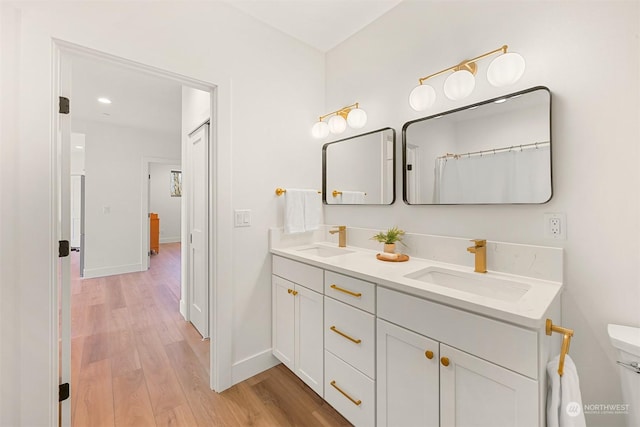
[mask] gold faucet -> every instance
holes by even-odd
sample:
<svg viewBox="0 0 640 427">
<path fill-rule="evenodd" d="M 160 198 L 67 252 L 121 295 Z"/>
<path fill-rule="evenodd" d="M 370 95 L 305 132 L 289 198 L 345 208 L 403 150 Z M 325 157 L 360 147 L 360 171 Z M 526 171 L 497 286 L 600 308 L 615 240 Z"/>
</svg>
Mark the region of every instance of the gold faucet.
<svg viewBox="0 0 640 427">
<path fill-rule="evenodd" d="M 338 228 L 336 229 L 329 230 L 329 233 L 332 234 L 339 233 L 339 241 L 338 246 L 341 247 L 346 247 L 346 226 L 342 225 L 340 226 L 335 226 Z"/>
<path fill-rule="evenodd" d="M 467 250 L 469 252 L 475 254 L 475 267 L 474 271 L 478 273 L 487 273 L 486 264 L 486 240 L 482 239 L 475 239 L 470 241 L 475 243 L 475 246 L 468 247 Z"/>
</svg>

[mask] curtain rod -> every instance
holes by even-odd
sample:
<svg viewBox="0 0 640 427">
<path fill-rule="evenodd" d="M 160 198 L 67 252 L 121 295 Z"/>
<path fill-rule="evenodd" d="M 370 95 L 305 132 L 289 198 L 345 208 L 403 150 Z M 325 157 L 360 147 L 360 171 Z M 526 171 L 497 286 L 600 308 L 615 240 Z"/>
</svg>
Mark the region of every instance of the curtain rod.
<svg viewBox="0 0 640 427">
<path fill-rule="evenodd" d="M 437 157 L 437 159 L 443 159 L 452 158 L 457 159 L 462 157 L 481 156 L 485 154 L 495 154 L 499 152 L 509 152 L 515 149 L 520 149 L 521 152 L 525 148 L 534 148 L 546 147 L 551 143 L 548 141 L 543 142 L 538 142 L 526 144 L 516 145 L 508 147 L 499 148 L 466 153 L 460 154 L 456 154 L 448 153 L 444 155 Z"/>
</svg>

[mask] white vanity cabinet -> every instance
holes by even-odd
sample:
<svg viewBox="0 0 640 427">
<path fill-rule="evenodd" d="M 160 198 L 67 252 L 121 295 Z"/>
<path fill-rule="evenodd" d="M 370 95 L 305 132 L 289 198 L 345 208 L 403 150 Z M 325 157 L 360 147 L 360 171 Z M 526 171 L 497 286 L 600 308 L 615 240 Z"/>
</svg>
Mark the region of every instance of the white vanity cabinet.
<svg viewBox="0 0 640 427">
<path fill-rule="evenodd" d="M 375 353 L 376 349 L 375 318 L 375 284 L 329 271 L 325 271 L 325 317 L 324 321 L 325 347 L 325 400 L 356 426 L 375 426 Z"/>
<path fill-rule="evenodd" d="M 538 380 L 538 337 L 536 332 L 459 310 L 387 289 L 378 287 L 377 354 L 377 426 L 421 425 L 426 426 L 540 426 L 540 398 L 541 386 Z"/>
<path fill-rule="evenodd" d="M 272 353 L 320 396 L 324 397 L 323 383 L 324 379 L 323 342 L 323 270 L 318 268 L 274 255 L 272 266 Z"/>
</svg>

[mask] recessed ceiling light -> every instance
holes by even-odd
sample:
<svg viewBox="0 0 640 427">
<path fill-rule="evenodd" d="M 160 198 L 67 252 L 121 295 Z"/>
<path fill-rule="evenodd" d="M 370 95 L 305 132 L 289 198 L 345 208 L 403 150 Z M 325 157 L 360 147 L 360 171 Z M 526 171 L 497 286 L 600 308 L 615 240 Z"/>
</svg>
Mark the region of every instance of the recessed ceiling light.
<svg viewBox="0 0 640 427">
<path fill-rule="evenodd" d="M 101 97 L 97 99 L 98 101 L 99 102 L 103 104 L 111 104 L 112 102 L 111 100 L 105 97 Z"/>
<path fill-rule="evenodd" d="M 84 148 L 84 146 L 78 145 L 76 145 L 75 148 L 81 150 L 85 149 Z"/>
<path fill-rule="evenodd" d="M 504 98 L 500 98 L 502 99 L 499 99 L 493 102 L 497 104 L 505 102 L 508 99 Z"/>
</svg>

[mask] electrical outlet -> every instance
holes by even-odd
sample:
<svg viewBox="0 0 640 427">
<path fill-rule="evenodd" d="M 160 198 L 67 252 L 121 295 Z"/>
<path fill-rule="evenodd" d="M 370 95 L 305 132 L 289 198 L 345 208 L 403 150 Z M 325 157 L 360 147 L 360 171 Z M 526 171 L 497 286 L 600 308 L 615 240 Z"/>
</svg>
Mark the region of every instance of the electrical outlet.
<svg viewBox="0 0 640 427">
<path fill-rule="evenodd" d="M 566 240 L 566 217 L 564 213 L 545 213 L 544 217 L 545 231 L 545 238 L 560 240 Z"/>
</svg>

